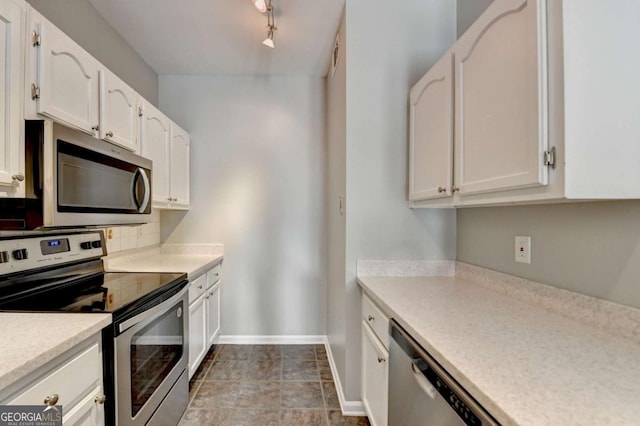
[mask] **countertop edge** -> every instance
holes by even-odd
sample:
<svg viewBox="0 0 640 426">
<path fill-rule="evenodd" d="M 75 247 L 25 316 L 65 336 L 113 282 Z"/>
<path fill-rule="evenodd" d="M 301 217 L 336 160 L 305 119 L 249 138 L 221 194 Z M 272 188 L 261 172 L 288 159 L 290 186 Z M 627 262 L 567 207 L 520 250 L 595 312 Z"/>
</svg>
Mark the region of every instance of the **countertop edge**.
<svg viewBox="0 0 640 426">
<path fill-rule="evenodd" d="M 17 382 L 42 366 L 58 357 L 90 337 L 98 333 L 113 322 L 111 314 L 104 314 L 92 313 L 91 316 L 101 316 L 102 318 L 88 327 L 73 335 L 64 339 L 54 346 L 19 365 L 0 377 L 0 392 Z M 77 314 L 68 314 L 72 316 Z"/>
</svg>

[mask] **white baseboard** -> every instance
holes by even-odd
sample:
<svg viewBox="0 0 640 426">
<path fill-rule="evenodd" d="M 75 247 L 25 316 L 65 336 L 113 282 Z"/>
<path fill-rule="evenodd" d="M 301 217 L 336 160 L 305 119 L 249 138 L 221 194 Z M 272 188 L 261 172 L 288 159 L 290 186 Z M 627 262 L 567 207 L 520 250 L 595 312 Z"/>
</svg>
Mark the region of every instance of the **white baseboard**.
<svg viewBox="0 0 640 426">
<path fill-rule="evenodd" d="M 363 403 L 359 400 L 353 401 L 346 401 L 343 389 L 331 349 L 328 339 L 325 335 L 324 338 L 324 343 L 333 378 L 335 383 L 343 416 L 366 416 L 366 414 Z"/>
<path fill-rule="evenodd" d="M 326 336 L 322 335 L 220 335 L 218 343 L 221 344 L 325 344 L 326 340 Z"/>
</svg>

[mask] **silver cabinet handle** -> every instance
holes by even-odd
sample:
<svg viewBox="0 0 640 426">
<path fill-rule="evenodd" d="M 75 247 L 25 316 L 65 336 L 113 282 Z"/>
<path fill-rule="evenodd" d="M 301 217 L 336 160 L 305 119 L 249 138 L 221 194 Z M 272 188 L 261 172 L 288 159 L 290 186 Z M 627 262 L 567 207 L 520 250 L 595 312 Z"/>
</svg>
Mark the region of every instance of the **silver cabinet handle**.
<svg viewBox="0 0 640 426">
<path fill-rule="evenodd" d="M 201 285 L 200 285 L 196 288 L 201 289 L 204 287 Z"/>
<path fill-rule="evenodd" d="M 444 187 L 438 187 L 438 193 L 442 193 L 446 192 L 446 188 Z"/>
<path fill-rule="evenodd" d="M 103 404 L 106 402 L 106 396 L 104 395 L 100 395 L 102 396 L 96 396 L 94 400 L 94 402 L 102 405 Z"/>
<path fill-rule="evenodd" d="M 57 394 L 51 394 L 53 395 L 49 395 L 44 398 L 44 404 L 51 406 L 55 406 L 59 399 L 59 395 Z"/>
<path fill-rule="evenodd" d="M 386 359 L 382 357 L 378 357 L 377 359 L 379 363 L 382 363 L 386 361 Z"/>
<path fill-rule="evenodd" d="M 374 319 L 376 318 L 371 315 L 369 315 L 367 319 L 368 319 L 369 322 L 376 320 Z"/>
<path fill-rule="evenodd" d="M 99 131 L 99 125 L 94 125 L 96 126 L 92 126 L 92 130 L 97 131 Z"/>
<path fill-rule="evenodd" d="M 110 131 L 106 133 L 106 136 L 109 137 L 113 137 L 114 135 L 115 134 L 111 131 Z"/>
<path fill-rule="evenodd" d="M 460 190 L 459 187 L 455 186 L 454 186 L 451 188 L 451 192 L 454 193 L 459 191 Z"/>
<path fill-rule="evenodd" d="M 19 173 L 12 176 L 12 180 L 20 182 L 24 181 L 25 178 L 23 174 L 21 173 Z"/>
</svg>

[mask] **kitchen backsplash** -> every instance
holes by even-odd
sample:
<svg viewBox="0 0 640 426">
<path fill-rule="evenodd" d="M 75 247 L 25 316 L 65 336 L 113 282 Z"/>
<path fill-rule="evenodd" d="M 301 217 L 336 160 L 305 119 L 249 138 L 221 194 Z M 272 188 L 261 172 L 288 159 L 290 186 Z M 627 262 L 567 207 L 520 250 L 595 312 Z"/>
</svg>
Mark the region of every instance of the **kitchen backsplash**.
<svg viewBox="0 0 640 426">
<path fill-rule="evenodd" d="M 122 251 L 140 248 L 153 245 L 160 244 L 160 214 L 158 210 L 154 210 L 150 217 L 149 223 L 143 225 L 133 226 L 117 226 L 104 229 L 105 235 L 107 242 L 107 251 L 109 254 Z"/>
</svg>

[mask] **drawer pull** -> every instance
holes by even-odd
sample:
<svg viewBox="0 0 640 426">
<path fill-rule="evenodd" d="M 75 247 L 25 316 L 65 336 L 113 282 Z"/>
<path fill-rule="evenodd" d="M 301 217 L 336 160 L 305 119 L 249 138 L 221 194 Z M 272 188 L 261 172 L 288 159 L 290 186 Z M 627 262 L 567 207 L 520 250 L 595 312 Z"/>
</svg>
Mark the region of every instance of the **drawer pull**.
<svg viewBox="0 0 640 426">
<path fill-rule="evenodd" d="M 201 290 L 203 287 L 202 285 L 199 285 L 197 288 Z"/>
<path fill-rule="evenodd" d="M 369 315 L 367 319 L 368 319 L 369 322 L 371 322 L 375 320 L 375 317 L 371 315 Z"/>
<path fill-rule="evenodd" d="M 379 363 L 382 363 L 386 361 L 386 359 L 382 357 L 378 357 L 377 359 Z"/>
<path fill-rule="evenodd" d="M 59 395 L 57 394 L 51 394 L 53 395 L 46 396 L 44 399 L 44 404 L 51 406 L 55 406 L 59 399 Z"/>
<path fill-rule="evenodd" d="M 94 402 L 102 405 L 103 404 L 106 402 L 106 396 L 104 395 L 100 395 L 102 396 L 96 396 L 94 400 Z"/>
</svg>

